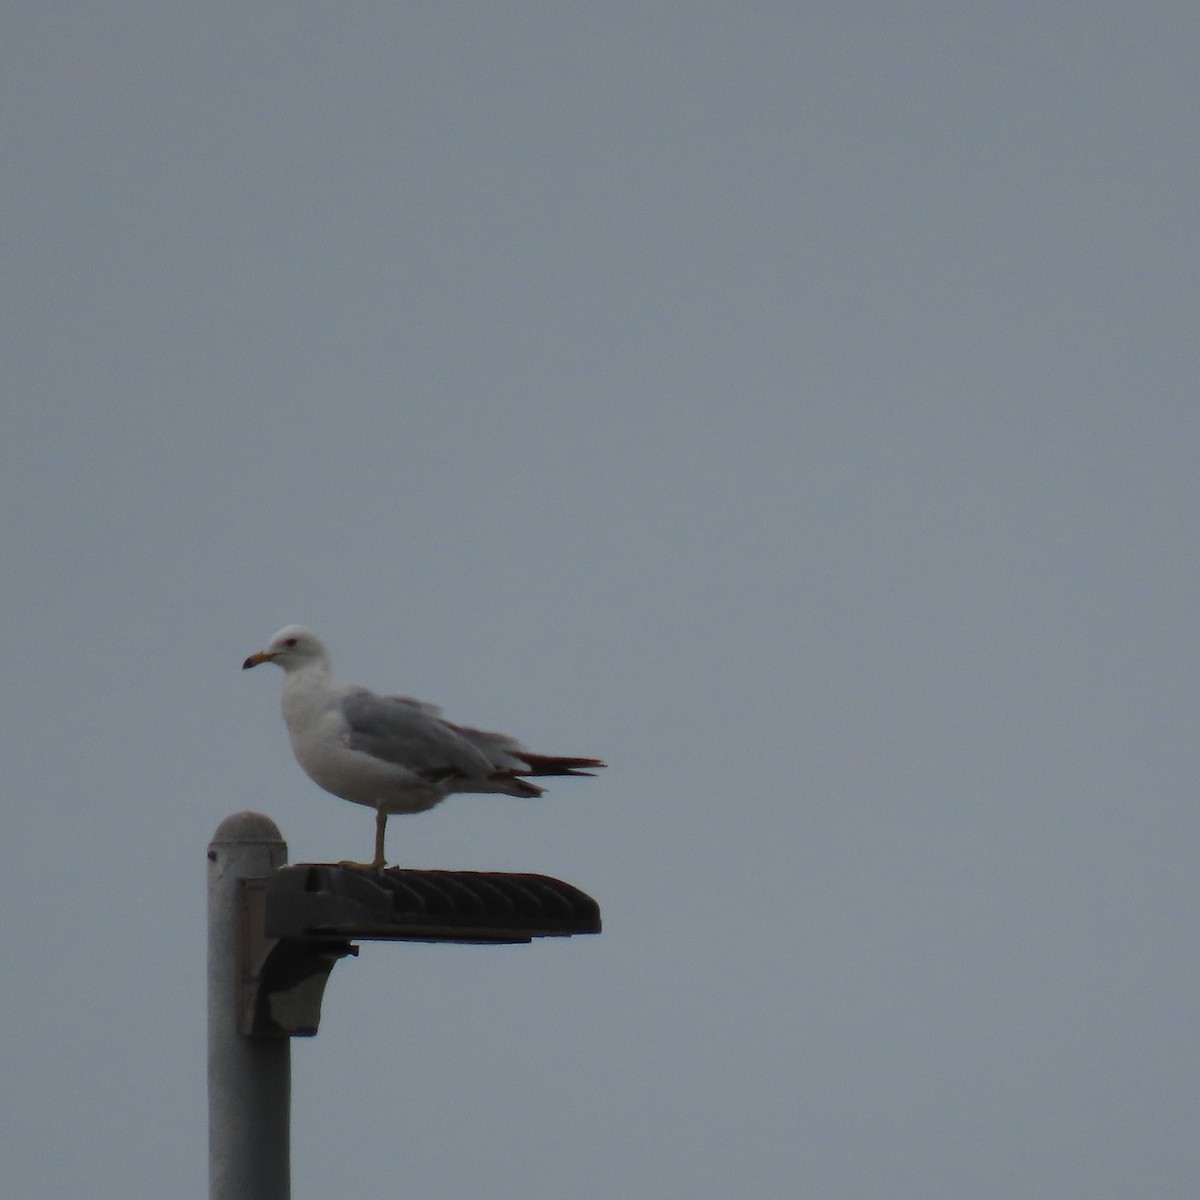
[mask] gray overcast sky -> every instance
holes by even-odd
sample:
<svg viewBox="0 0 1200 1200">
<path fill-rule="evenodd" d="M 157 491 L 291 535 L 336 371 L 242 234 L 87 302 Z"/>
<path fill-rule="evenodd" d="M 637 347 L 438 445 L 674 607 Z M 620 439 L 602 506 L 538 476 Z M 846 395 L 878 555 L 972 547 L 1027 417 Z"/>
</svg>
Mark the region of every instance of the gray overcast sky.
<svg viewBox="0 0 1200 1200">
<path fill-rule="evenodd" d="M 371 814 L 319 792 L 292 762 L 278 710 L 279 674 L 237 669 L 281 624 L 302 620 L 325 636 L 344 679 L 417 695 L 550 752 L 604 756 L 602 779 L 561 782 L 540 802 L 466 796 L 392 826 L 388 848 L 404 865 L 549 871 L 602 902 L 604 935 L 522 948 L 373 947 L 335 969 L 318 1038 L 294 1044 L 294 1194 L 596 1200 L 686 1198 L 1192 1200 L 1200 1174 L 1197 925 L 1198 262 L 1200 14 L 1192 3 L 388 3 L 147 5 L 9 4 L 0 52 L 4 185 L 3 594 L 0 1187 L 18 1200 L 205 1195 L 204 852 L 222 817 L 252 807 L 277 819 L 298 862 L 368 855 Z"/>
</svg>

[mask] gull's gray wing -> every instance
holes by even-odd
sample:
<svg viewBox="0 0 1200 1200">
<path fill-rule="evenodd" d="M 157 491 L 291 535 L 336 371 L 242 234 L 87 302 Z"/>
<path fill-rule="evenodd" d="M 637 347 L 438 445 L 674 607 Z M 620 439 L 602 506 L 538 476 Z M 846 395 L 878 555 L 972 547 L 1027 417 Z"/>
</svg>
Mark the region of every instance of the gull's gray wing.
<svg viewBox="0 0 1200 1200">
<path fill-rule="evenodd" d="M 349 725 L 348 747 L 402 767 L 431 782 L 447 781 L 456 778 L 483 783 L 491 779 L 499 766 L 479 747 L 460 735 L 438 716 L 436 707 L 406 697 L 378 695 L 364 688 L 350 688 L 341 701 L 342 712 Z"/>
</svg>

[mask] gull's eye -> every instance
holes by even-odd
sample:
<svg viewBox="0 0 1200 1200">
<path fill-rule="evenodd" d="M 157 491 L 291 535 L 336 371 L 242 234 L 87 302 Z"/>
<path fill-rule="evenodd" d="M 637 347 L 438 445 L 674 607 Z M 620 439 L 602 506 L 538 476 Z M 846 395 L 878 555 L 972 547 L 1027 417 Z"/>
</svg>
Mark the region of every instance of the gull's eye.
<svg viewBox="0 0 1200 1200">
<path fill-rule="evenodd" d="M 297 640 L 294 636 L 289 638 L 285 639 L 285 645 L 289 647 L 293 647 L 297 644 Z"/>
</svg>

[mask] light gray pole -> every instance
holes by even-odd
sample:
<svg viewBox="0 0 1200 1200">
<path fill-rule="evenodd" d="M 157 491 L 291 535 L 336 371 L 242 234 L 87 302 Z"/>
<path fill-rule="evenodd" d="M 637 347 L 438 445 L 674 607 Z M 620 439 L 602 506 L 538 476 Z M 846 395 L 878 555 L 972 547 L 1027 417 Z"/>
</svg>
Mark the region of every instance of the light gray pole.
<svg viewBox="0 0 1200 1200">
<path fill-rule="evenodd" d="M 246 945 L 244 912 L 247 901 L 241 879 L 264 879 L 287 862 L 287 847 L 274 821 L 258 813 L 243 812 L 224 819 L 208 848 L 208 1059 L 210 1200 L 290 1200 L 290 1037 L 249 1037 L 239 1032 L 242 991 L 247 975 L 256 971 Z"/>
</svg>

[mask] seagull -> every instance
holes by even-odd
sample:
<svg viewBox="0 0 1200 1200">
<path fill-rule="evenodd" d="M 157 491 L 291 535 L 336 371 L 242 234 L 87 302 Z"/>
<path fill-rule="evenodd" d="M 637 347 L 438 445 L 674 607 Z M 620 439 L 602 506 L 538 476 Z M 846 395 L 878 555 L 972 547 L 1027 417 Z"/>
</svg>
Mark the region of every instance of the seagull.
<svg viewBox="0 0 1200 1200">
<path fill-rule="evenodd" d="M 266 647 L 244 659 L 243 670 L 271 661 L 285 670 L 281 708 L 296 759 L 308 776 L 326 792 L 376 810 L 374 859 L 369 863 L 345 863 L 341 865 L 377 871 L 385 867 L 385 832 L 388 814 L 426 812 L 451 793 L 497 793 L 520 797 L 537 797 L 545 790 L 525 777 L 591 775 L 605 764 L 599 759 L 540 755 L 526 751 L 518 741 L 506 735 L 457 725 L 445 719 L 437 706 L 405 696 L 381 696 L 363 687 L 335 683 L 327 647 L 312 631 L 291 624 L 275 634 Z"/>
</svg>

